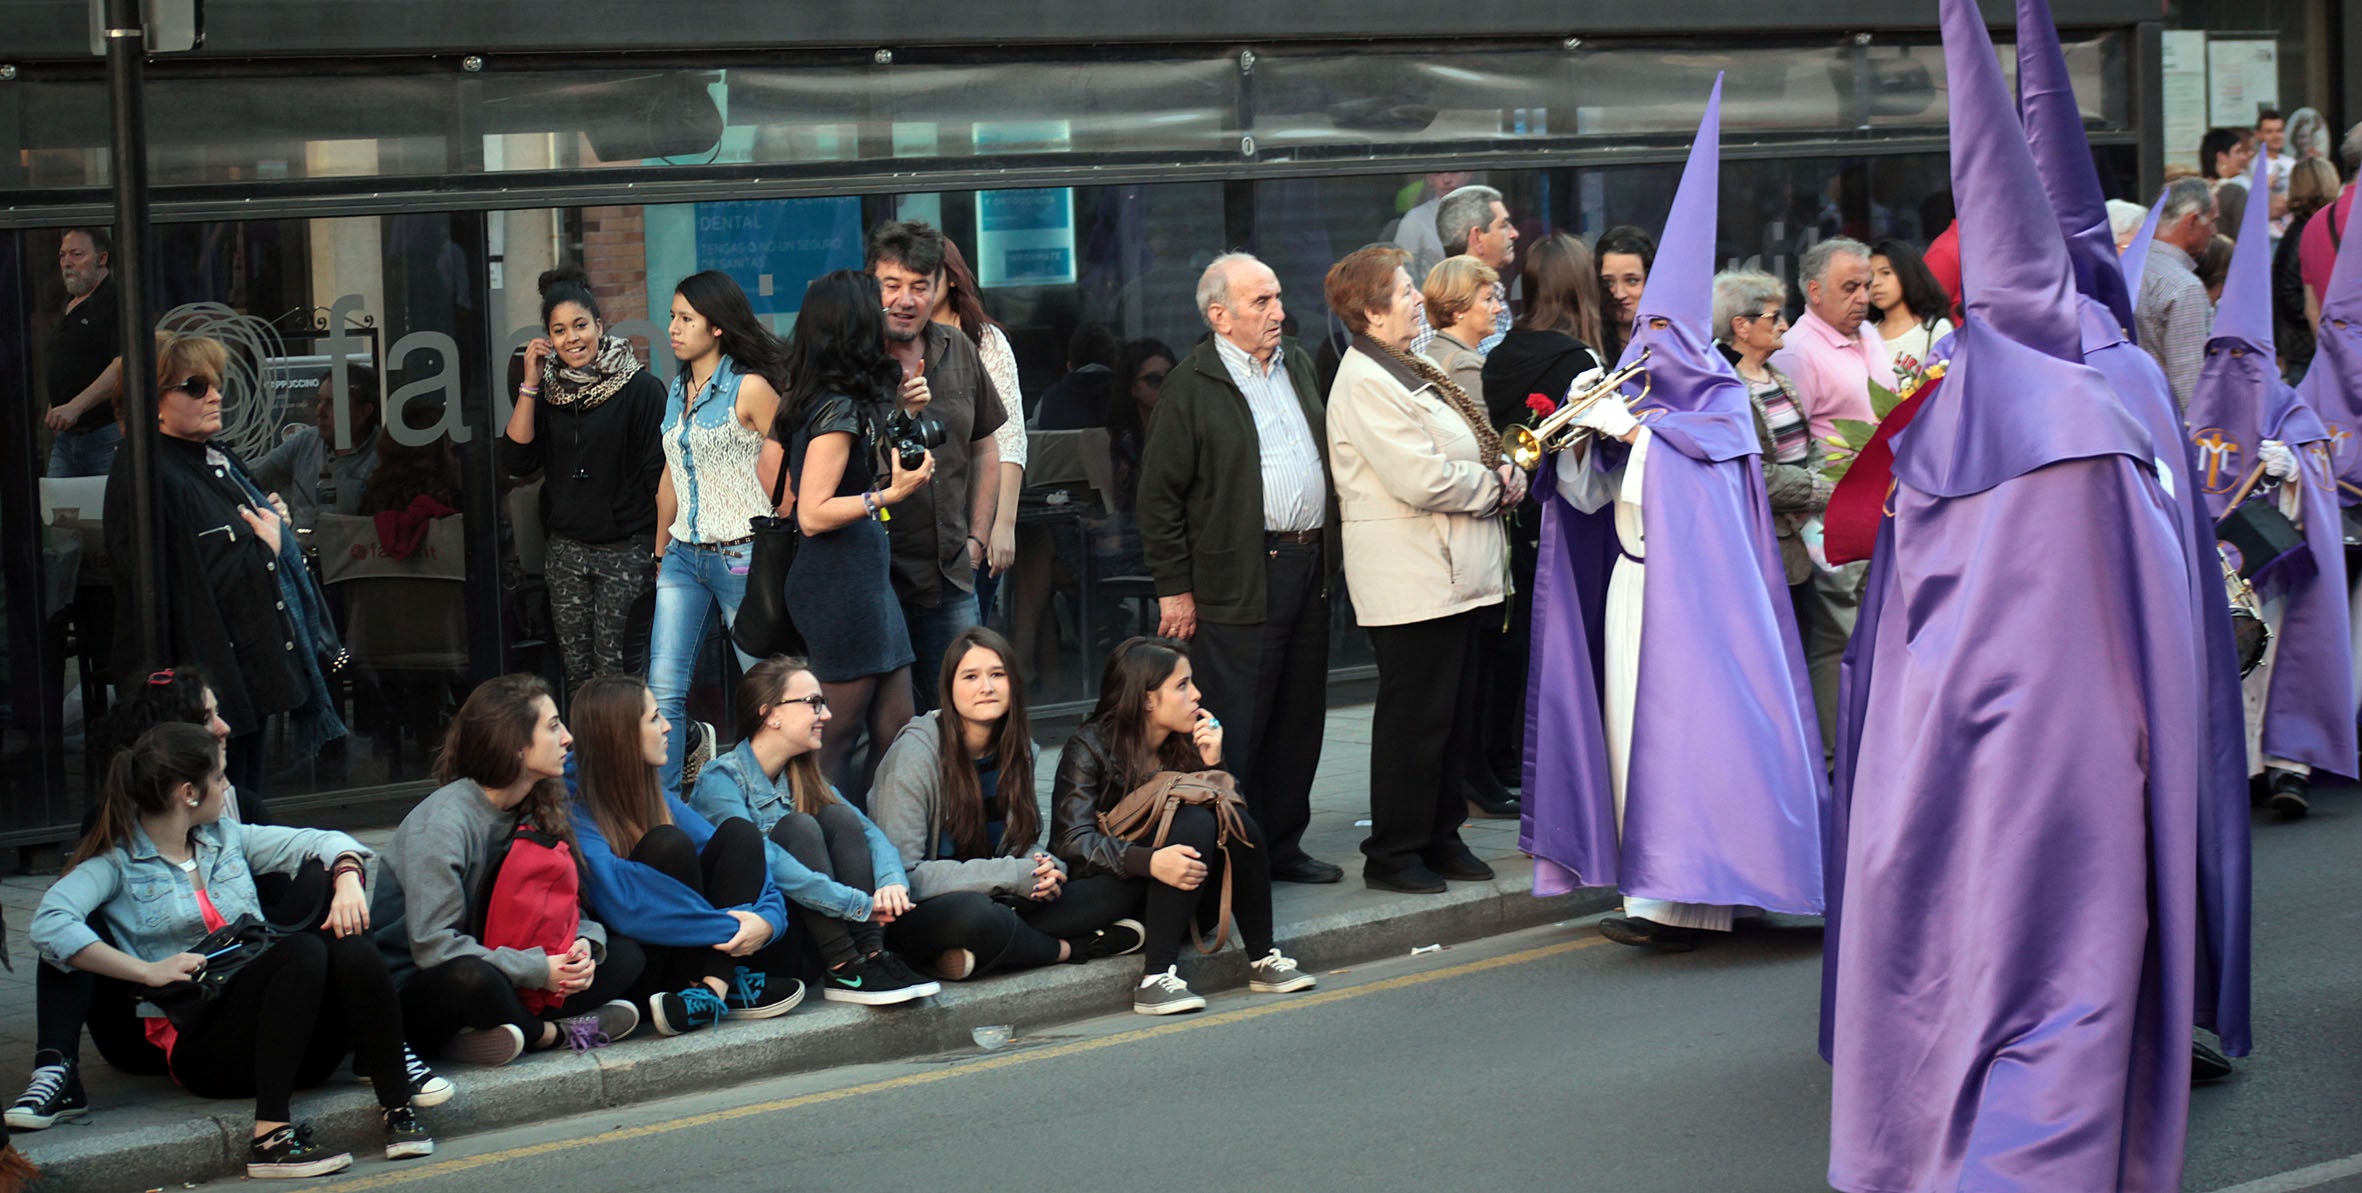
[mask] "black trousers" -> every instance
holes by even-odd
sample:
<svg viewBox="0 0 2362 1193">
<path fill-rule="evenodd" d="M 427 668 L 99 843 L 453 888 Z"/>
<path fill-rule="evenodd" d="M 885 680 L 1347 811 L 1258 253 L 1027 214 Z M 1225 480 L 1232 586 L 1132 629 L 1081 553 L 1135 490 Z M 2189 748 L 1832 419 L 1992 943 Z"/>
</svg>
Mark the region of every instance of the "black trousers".
<svg viewBox="0 0 2362 1193">
<path fill-rule="evenodd" d="M 283 938 L 231 979 L 201 1023 L 180 1032 L 170 1058 L 170 1073 L 181 1085 L 200 1096 L 217 1098 L 254 1097 L 258 1121 L 289 1121 L 292 1089 L 320 1085 L 351 1052 L 370 1073 L 380 1106 L 407 1106 L 411 1097 L 402 1055 L 403 1025 L 400 1003 L 380 952 L 365 933 L 333 941 L 321 934 L 303 933 Z"/>
<path fill-rule="evenodd" d="M 1459 782 L 1463 760 L 1478 747 L 1477 635 L 1486 620 L 1500 617 L 1498 604 L 1448 617 L 1401 625 L 1368 627 L 1377 662 L 1378 684 L 1371 726 L 1371 830 L 1361 847 L 1371 871 L 1392 871 L 1408 866 L 1459 840 L 1458 829 L 1467 817 Z"/>
<path fill-rule="evenodd" d="M 1096 875 L 1069 880 L 1059 898 L 1045 903 L 1029 899 L 1007 904 L 981 892 L 969 891 L 938 895 L 920 902 L 886 929 L 886 943 L 899 954 L 924 960 L 958 948 L 974 953 L 979 963 L 972 977 L 1057 963 L 1060 941 L 1078 942 L 1117 920 L 1140 913 L 1146 885 L 1114 875 Z"/>
<path fill-rule="evenodd" d="M 1193 890 L 1186 890 L 1151 879 L 1128 880 L 1144 889 L 1146 971 L 1159 972 L 1175 964 L 1193 923 L 1209 938 L 1219 919 L 1225 855 L 1216 845 L 1217 825 L 1214 815 L 1203 807 L 1186 805 L 1176 809 L 1166 844 L 1185 844 L 1197 849 L 1207 867 L 1207 877 Z M 1272 859 L 1260 827 L 1251 814 L 1243 818 L 1247 840 L 1230 842 L 1227 866 L 1232 870 L 1232 906 L 1234 930 L 1251 958 L 1260 958 L 1273 947 L 1273 911 L 1270 869 Z"/>
<path fill-rule="evenodd" d="M 815 815 L 791 812 L 775 824 L 769 836 L 807 868 L 846 886 L 866 892 L 875 891 L 873 861 L 860 817 L 844 804 L 832 803 Z M 871 921 L 849 922 L 799 907 L 790 921 L 802 931 L 823 964 L 833 968 L 883 949 L 883 927 Z"/>
<path fill-rule="evenodd" d="M 628 938 L 610 934 L 590 986 L 547 1011 L 536 1014 L 525 1007 L 510 979 L 488 962 L 476 957 L 461 957 L 415 974 L 399 989 L 402 1013 L 410 1044 L 424 1056 L 434 1056 L 462 1029 L 490 1029 L 505 1023 L 520 1028 L 529 1047 L 540 1041 L 544 1022 L 590 1013 L 606 1002 L 625 996 L 643 974 L 647 958 L 638 944 Z"/>
<path fill-rule="evenodd" d="M 1487 770 L 1503 787 L 1516 788 L 1522 784 L 1534 581 L 1538 561 L 1539 507 L 1530 501 L 1522 507 L 1510 528 L 1510 559 L 1515 591 L 1510 599 L 1506 632 L 1498 610 L 1485 618 L 1477 636 L 1481 716 L 1478 724 L 1480 751 L 1470 756 L 1469 772 L 1481 787 Z"/>
<path fill-rule="evenodd" d="M 1310 821 L 1309 800 L 1325 733 L 1330 612 L 1322 548 L 1311 545 L 1279 544 L 1266 552 L 1267 617 L 1262 623 L 1239 625 L 1200 622 L 1189 654 L 1204 704 L 1224 721 L 1226 765 L 1270 843 L 1269 865 L 1286 866 L 1305 857 L 1300 840 Z"/>
<path fill-rule="evenodd" d="M 650 866 L 700 893 L 717 909 L 751 904 L 760 896 L 767 872 L 761 834 L 746 818 L 732 817 L 719 824 L 701 851 L 684 831 L 674 825 L 658 825 L 643 836 L 630 853 L 630 860 Z M 657 994 L 682 990 L 709 977 L 731 987 L 738 966 L 771 972 L 782 967 L 792 948 L 784 933 L 743 959 L 711 947 L 640 944 L 647 962 L 631 996 L 639 1004 Z"/>
</svg>

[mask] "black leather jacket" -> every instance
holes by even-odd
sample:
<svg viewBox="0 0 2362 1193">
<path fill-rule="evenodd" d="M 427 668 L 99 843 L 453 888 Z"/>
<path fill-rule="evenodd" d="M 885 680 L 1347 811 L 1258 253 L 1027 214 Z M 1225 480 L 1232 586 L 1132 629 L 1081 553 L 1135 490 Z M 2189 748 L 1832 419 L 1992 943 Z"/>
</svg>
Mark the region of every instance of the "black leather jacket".
<svg viewBox="0 0 2362 1193">
<path fill-rule="evenodd" d="M 1133 788 L 1114 761 L 1097 725 L 1086 724 L 1073 735 L 1062 751 L 1054 781 L 1052 801 L 1052 853 L 1067 863 L 1073 875 L 1114 874 L 1142 879 L 1150 875 L 1151 849 L 1101 832 L 1096 815 L 1116 805 Z"/>
</svg>

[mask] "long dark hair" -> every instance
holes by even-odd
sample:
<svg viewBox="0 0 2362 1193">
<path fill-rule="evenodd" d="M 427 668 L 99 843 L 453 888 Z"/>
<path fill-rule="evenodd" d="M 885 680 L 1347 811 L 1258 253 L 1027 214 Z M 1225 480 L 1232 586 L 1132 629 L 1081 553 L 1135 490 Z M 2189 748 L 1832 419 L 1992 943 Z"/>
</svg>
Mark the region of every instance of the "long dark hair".
<svg viewBox="0 0 2362 1193">
<path fill-rule="evenodd" d="M 130 747 L 116 753 L 109 764 L 95 822 L 82 838 L 64 867 L 69 870 L 106 850 L 128 842 L 141 814 L 160 814 L 169 807 L 172 791 L 184 782 L 202 786 L 222 765 L 221 747 L 207 730 L 181 722 L 164 722 L 143 731 Z"/>
<path fill-rule="evenodd" d="M 1522 274 L 1526 306 L 1516 326 L 1521 329 L 1556 331 L 1573 337 L 1589 348 L 1600 344 L 1602 299 L 1599 287 L 1599 271 L 1590 249 L 1577 237 L 1561 232 L 1546 237 L 1524 254 Z"/>
<path fill-rule="evenodd" d="M 985 328 L 1000 325 L 985 311 L 975 277 L 956 241 L 943 237 L 943 265 L 945 276 L 945 297 L 961 329 L 973 343 L 980 346 Z"/>
<path fill-rule="evenodd" d="M 961 857 L 987 857 L 991 849 L 977 765 L 967 754 L 964 739 L 965 722 L 953 703 L 953 687 L 962 660 L 972 648 L 993 651 L 1006 669 L 1007 711 L 993 730 L 991 748 L 997 763 L 997 792 L 1003 808 L 1004 828 L 999 853 L 1014 857 L 1031 846 L 1040 832 L 1040 813 L 1034 790 L 1030 727 L 1024 691 L 1013 648 L 1001 635 L 985 626 L 971 626 L 950 641 L 939 673 L 938 770 L 944 828 Z"/>
<path fill-rule="evenodd" d="M 721 335 L 720 349 L 733 360 L 741 373 L 763 376 L 778 393 L 786 393 L 790 376 L 786 363 L 786 346 L 759 321 L 741 287 L 725 273 L 708 269 L 682 279 L 674 290 Z"/>
<path fill-rule="evenodd" d="M 1110 655 L 1103 670 L 1097 703 L 1085 724 L 1096 728 L 1119 774 L 1121 787 L 1128 791 L 1159 770 L 1195 771 L 1204 768 L 1187 735 L 1169 735 L 1160 751 L 1149 750 L 1145 725 L 1148 695 L 1166 682 L 1189 652 L 1185 644 L 1175 639 L 1137 636 L 1120 643 Z"/>
<path fill-rule="evenodd" d="M 540 722 L 538 701 L 555 698 L 546 682 L 534 674 L 511 674 L 487 680 L 472 691 L 449 725 L 435 761 L 434 778 L 443 785 L 468 778 L 487 791 L 508 786 L 519 778 L 523 770 L 522 753 L 530 746 Z M 573 844 L 571 823 L 564 809 L 564 785 L 560 778 L 540 779 L 518 807 L 520 816 L 544 832 Z"/>
<path fill-rule="evenodd" d="M 903 379 L 900 368 L 883 347 L 884 326 L 880 285 L 870 273 L 841 269 L 821 276 L 809 283 L 785 353 L 784 368 L 790 384 L 781 391 L 780 416 L 774 419 L 770 435 L 785 444 L 802 423 L 809 403 L 834 394 L 848 395 L 860 407 L 886 402 Z"/>
<path fill-rule="evenodd" d="M 144 672 L 140 682 L 124 684 L 119 690 L 121 695 L 105 722 L 92 757 L 109 758 L 131 747 L 147 730 L 159 724 L 174 723 L 210 728 L 210 720 L 205 707 L 205 694 L 209 689 L 209 680 L 200 667 L 181 665 Z"/>
<path fill-rule="evenodd" d="M 1611 254 L 1637 255 L 1642 261 L 1644 279 L 1653 272 L 1657 241 L 1645 231 L 1637 226 L 1621 225 L 1606 230 L 1600 237 L 1595 247 L 1595 259 L 1603 269 L 1605 257 Z M 1603 312 L 1601 353 L 1611 363 L 1619 360 L 1631 330 L 1630 326 L 1608 323 Z M 1603 285 L 1601 291 L 1603 309 L 1607 300 L 1607 288 Z"/>
<path fill-rule="evenodd" d="M 747 669 L 740 683 L 737 706 L 742 710 L 738 739 L 749 742 L 764 725 L 768 712 L 780 702 L 790 681 L 795 674 L 811 671 L 807 660 L 789 656 L 772 656 Z M 813 816 L 839 798 L 820 767 L 818 750 L 802 753 L 789 761 L 784 772 L 790 780 L 794 810 Z"/>
<path fill-rule="evenodd" d="M 1950 297 L 1914 245 L 1902 240 L 1890 238 L 1877 241 L 1871 246 L 1871 255 L 1886 257 L 1901 288 L 1901 303 L 1917 321 L 1928 324 L 1948 314 L 1952 306 Z M 1874 322 L 1882 320 L 1887 313 L 1873 305 L 1869 317 Z"/>
<path fill-rule="evenodd" d="M 576 741 L 576 786 L 579 799 L 617 857 L 627 856 L 653 827 L 672 823 L 671 811 L 663 797 L 656 768 L 647 764 L 640 744 L 648 688 L 636 677 L 603 676 L 587 681 L 572 699 L 567 719 Z"/>
<path fill-rule="evenodd" d="M 1155 338 L 1141 338 L 1126 342 L 1118 358 L 1105 411 L 1104 424 L 1109 433 L 1110 450 L 1116 470 L 1114 495 L 1119 511 L 1129 514 L 1136 504 L 1138 469 L 1148 429 L 1132 391 L 1141 370 L 1148 362 L 1162 358 L 1177 368 L 1180 359 L 1171 347 Z"/>
</svg>

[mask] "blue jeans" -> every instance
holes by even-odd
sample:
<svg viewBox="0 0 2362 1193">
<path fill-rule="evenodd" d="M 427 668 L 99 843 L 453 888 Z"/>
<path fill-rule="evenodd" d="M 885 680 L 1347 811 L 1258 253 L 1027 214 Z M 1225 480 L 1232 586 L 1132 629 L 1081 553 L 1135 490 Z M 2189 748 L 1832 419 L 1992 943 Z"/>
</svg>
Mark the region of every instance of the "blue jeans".
<svg viewBox="0 0 2362 1193">
<path fill-rule="evenodd" d="M 732 623 L 744 596 L 752 550 L 751 542 L 709 549 L 675 541 L 669 546 L 659 569 L 650 646 L 648 683 L 663 716 L 673 725 L 660 778 L 664 793 L 677 794 L 689 730 L 685 711 L 687 696 L 711 611 L 718 603 L 725 629 Z M 752 667 L 757 659 L 738 651 L 740 667 Z"/>
<path fill-rule="evenodd" d="M 913 648 L 915 660 L 912 670 L 916 712 L 922 713 L 934 710 L 943 660 L 953 638 L 965 630 L 978 624 L 978 604 L 973 595 L 947 587 L 940 604 L 932 610 L 911 602 L 903 602 L 902 610 Z"/>
<path fill-rule="evenodd" d="M 976 602 L 980 624 L 990 624 L 994 602 L 1001 580 L 991 574 L 990 567 L 975 568 L 974 578 Z"/>
<path fill-rule="evenodd" d="M 122 438 L 121 427 L 111 423 L 86 431 L 70 431 L 59 433 L 53 438 L 46 475 L 53 478 L 107 476 Z"/>
</svg>

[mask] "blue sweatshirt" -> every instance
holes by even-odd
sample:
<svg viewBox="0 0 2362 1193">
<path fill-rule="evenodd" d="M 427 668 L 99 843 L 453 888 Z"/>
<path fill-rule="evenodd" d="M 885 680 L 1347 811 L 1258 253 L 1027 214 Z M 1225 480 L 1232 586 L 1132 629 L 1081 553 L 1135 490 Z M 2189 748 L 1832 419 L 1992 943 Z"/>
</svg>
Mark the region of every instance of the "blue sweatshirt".
<svg viewBox="0 0 2362 1193">
<path fill-rule="evenodd" d="M 646 944 L 667 947 L 709 947 L 733 938 L 739 924 L 727 911 L 753 911 L 771 926 L 775 940 L 787 928 L 786 902 L 768 877 L 756 902 L 728 909 L 714 907 L 702 894 L 661 871 L 617 855 L 575 790 L 573 776 L 569 773 L 569 812 L 587 874 L 586 900 L 596 918 L 610 930 Z M 715 831 L 710 823 L 678 798 L 665 797 L 673 821 L 701 851 Z"/>
<path fill-rule="evenodd" d="M 784 771 L 776 780 L 764 774 L 748 740 L 703 769 L 689 799 L 699 812 L 718 819 L 745 817 L 764 833 L 768 868 L 773 882 L 795 904 L 834 919 L 853 923 L 869 919 L 873 913 L 873 892 L 851 888 L 805 866 L 768 835 L 794 809 L 791 777 Z M 870 850 L 877 887 L 908 886 L 899 851 L 871 821 L 847 804 L 860 820 Z"/>
</svg>

